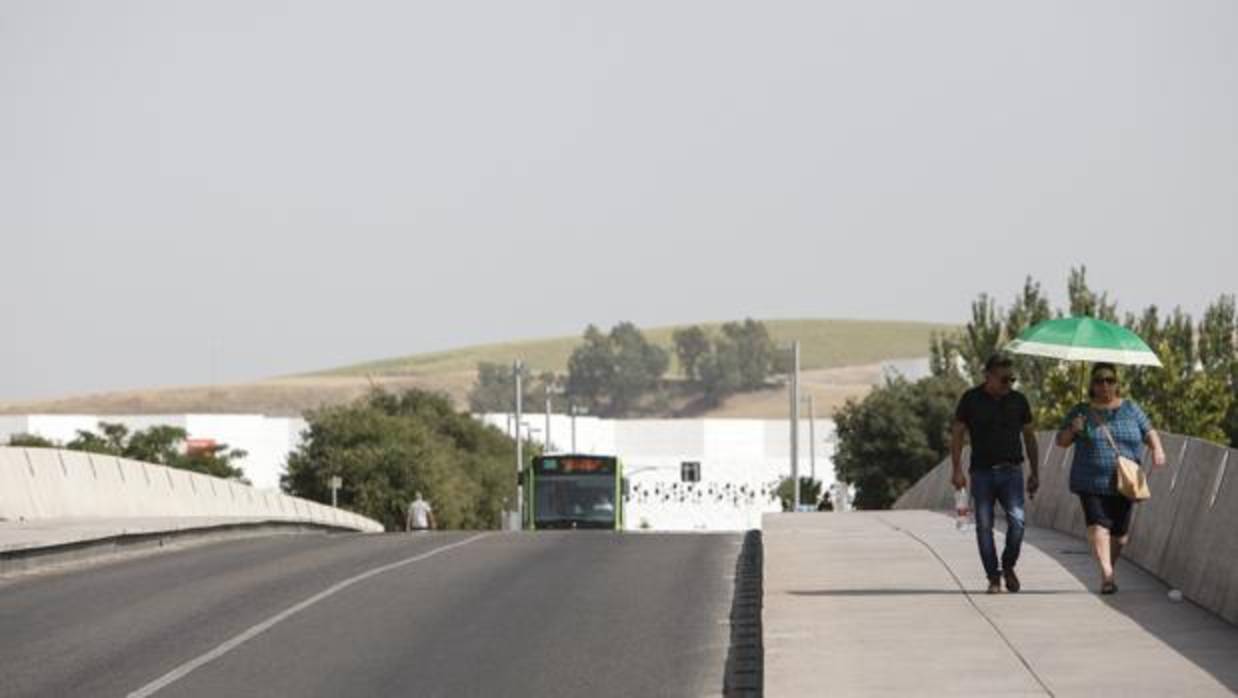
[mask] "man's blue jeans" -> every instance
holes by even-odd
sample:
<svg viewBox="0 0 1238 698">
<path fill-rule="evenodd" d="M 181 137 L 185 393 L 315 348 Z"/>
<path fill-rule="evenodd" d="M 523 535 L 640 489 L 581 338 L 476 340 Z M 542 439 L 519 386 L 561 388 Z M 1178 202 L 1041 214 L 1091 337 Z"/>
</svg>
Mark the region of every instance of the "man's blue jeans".
<svg viewBox="0 0 1238 698">
<path fill-rule="evenodd" d="M 998 580 L 1003 570 L 1013 570 L 1019 557 L 1025 526 L 1024 499 L 1024 481 L 1022 468 L 1015 465 L 1003 465 L 998 467 L 970 470 L 970 476 L 978 546 L 986 574 L 990 581 Z M 999 567 L 993 533 L 995 505 L 999 501 L 1006 516 L 1007 525 L 1005 546 Z"/>
</svg>

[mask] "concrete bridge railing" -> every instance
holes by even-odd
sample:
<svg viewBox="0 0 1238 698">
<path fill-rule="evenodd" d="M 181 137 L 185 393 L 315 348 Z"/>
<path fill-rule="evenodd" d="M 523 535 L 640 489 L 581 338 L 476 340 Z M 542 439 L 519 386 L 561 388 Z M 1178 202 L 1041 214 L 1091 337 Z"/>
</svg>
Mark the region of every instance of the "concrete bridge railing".
<svg viewBox="0 0 1238 698">
<path fill-rule="evenodd" d="M 1187 598 L 1238 624 L 1238 458 L 1233 450 L 1211 442 L 1174 434 L 1161 434 L 1167 458 L 1167 468 L 1149 472 L 1153 498 L 1135 507 L 1130 543 L 1123 555 L 1182 592 Z M 1082 538 L 1085 534 L 1084 516 L 1076 496 L 1069 492 L 1069 472 L 1074 448 L 1058 448 L 1050 431 L 1037 434 L 1042 458 L 1040 493 L 1027 504 L 1028 524 L 1049 528 Z M 894 504 L 895 509 L 950 509 L 954 506 L 948 458 L 923 477 Z"/>
<path fill-rule="evenodd" d="M 382 525 L 366 517 L 281 493 L 261 491 L 244 484 L 187 471 L 110 456 L 57 449 L 0 447 L 0 520 L 23 521 L 94 518 L 103 519 L 204 517 L 235 518 L 310 524 L 373 532 L 383 531 Z"/>
</svg>

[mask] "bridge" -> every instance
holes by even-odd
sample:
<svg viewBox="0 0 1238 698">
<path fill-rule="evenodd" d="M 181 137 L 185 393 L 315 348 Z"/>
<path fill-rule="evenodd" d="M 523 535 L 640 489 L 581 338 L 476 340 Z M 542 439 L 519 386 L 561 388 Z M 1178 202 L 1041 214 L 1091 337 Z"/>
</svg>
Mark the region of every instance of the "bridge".
<svg viewBox="0 0 1238 698">
<path fill-rule="evenodd" d="M 719 534 L 453 532 L 376 535 L 364 519 L 312 503 L 264 502 L 259 495 L 134 464 L 51 451 L 0 450 L 0 537 L 0 672 L 0 695 L 299 695 L 538 696 L 869 695 L 1231 695 L 1238 691 L 1238 495 L 1230 449 L 1166 434 L 1169 467 L 1153 475 L 1154 499 L 1138 509 L 1129 558 L 1119 565 L 1120 594 L 1101 598 L 1065 478 L 1070 456 L 1043 434 L 1042 493 L 1030 504 L 1019 594 L 985 595 L 973 537 L 957 532 L 949 515 L 948 464 L 941 464 L 904 495 L 892 512 L 766 515 L 762 532 Z M 109 478 L 107 463 L 117 467 L 112 487 L 156 487 L 161 474 L 195 516 L 179 517 L 127 498 L 128 516 L 103 507 L 90 516 L 67 517 L 70 491 Z M 91 525 L 120 549 L 139 519 L 138 539 L 164 541 L 161 553 L 124 552 L 84 563 L 62 555 L 45 564 L 41 548 L 70 552 L 89 545 Z M 160 524 L 191 532 L 198 523 L 216 536 L 250 532 L 247 537 L 193 546 L 193 539 L 160 538 Z M 186 492 L 245 505 L 235 510 L 194 500 Z M 16 505 L 43 516 L 11 517 Z M 1187 598 L 1177 603 L 1166 594 L 1172 586 Z"/>
</svg>

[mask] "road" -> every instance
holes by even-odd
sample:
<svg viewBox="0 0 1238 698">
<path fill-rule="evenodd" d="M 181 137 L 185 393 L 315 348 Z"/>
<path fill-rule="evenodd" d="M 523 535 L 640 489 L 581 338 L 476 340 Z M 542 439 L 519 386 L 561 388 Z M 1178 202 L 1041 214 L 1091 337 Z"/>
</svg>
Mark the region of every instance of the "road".
<svg viewBox="0 0 1238 698">
<path fill-rule="evenodd" d="M 622 535 L 600 532 L 533 533 L 278 536 L 214 544 L 83 569 L 0 580 L 0 696 L 540 696 L 697 696 L 721 694 L 730 632 L 728 624 L 740 535 Z"/>
</svg>

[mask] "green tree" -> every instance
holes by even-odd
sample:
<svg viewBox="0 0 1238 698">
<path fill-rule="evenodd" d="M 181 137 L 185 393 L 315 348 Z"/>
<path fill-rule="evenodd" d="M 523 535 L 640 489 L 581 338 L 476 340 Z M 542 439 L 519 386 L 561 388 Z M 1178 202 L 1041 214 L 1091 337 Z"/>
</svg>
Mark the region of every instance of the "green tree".
<svg viewBox="0 0 1238 698">
<path fill-rule="evenodd" d="M 1087 270 L 1085 265 L 1070 270 L 1068 284 L 1069 314 L 1073 316 L 1088 316 L 1114 323 L 1118 322 L 1116 301 L 1111 302 L 1107 292 L 1099 294 L 1091 289 L 1086 280 Z"/>
<path fill-rule="evenodd" d="M 509 436 L 454 410 L 448 397 L 418 390 L 395 394 L 378 391 L 350 405 L 323 408 L 306 414 L 309 425 L 302 444 L 290 457 L 286 474 L 281 479 L 281 486 L 291 494 L 321 501 L 329 500 L 329 479 L 337 474 L 344 480 L 339 495 L 340 505 L 380 521 L 390 530 L 403 529 L 406 506 L 418 490 L 434 505 L 437 521 L 445 528 L 493 528 L 499 524 L 501 512 L 514 505 L 515 480 L 512 465 L 515 443 Z M 526 451 L 530 460 L 537 450 L 529 445 Z"/>
<path fill-rule="evenodd" d="M 699 385 L 707 402 L 712 405 L 720 404 L 725 398 L 741 390 L 743 383 L 742 362 L 738 346 L 728 338 L 724 336 L 714 339 L 711 351 L 698 361 Z"/>
<path fill-rule="evenodd" d="M 512 366 L 508 364 L 481 361 L 478 365 L 477 378 L 468 395 L 469 410 L 476 414 L 514 411 L 515 383 Z M 531 378 L 531 373 L 527 366 L 522 365 L 521 371 L 522 381 L 526 390 Z"/>
<path fill-rule="evenodd" d="M 822 482 L 807 476 L 800 476 L 801 500 L 802 504 L 810 504 L 816 507 L 821 500 L 822 490 Z M 776 490 L 783 512 L 789 512 L 793 510 L 794 492 L 794 479 L 788 476 L 781 479 Z"/>
<path fill-rule="evenodd" d="M 700 326 L 693 326 L 673 330 L 672 339 L 675 353 L 684 376 L 691 381 L 696 381 L 700 379 L 699 366 L 699 360 L 710 351 L 710 343 L 708 335 Z"/>
<path fill-rule="evenodd" d="M 755 390 L 765 387 L 767 379 L 772 371 L 776 352 L 774 344 L 764 324 L 748 317 L 741 323 L 730 322 L 723 325 L 722 334 L 734 347 L 737 354 L 740 376 L 740 390 Z"/>
<path fill-rule="evenodd" d="M 1238 315 L 1235 304 L 1235 296 L 1230 294 L 1222 296 L 1205 310 L 1199 329 L 1199 357 L 1204 371 L 1219 378 L 1227 386 L 1231 400 L 1224 421 L 1224 429 L 1231 447 L 1238 447 Z"/>
<path fill-rule="evenodd" d="M 84 430 L 77 430 L 76 437 L 65 444 L 65 449 L 106 455 L 119 456 L 123 455 L 123 446 L 117 446 L 111 440 L 93 432 Z"/>
<path fill-rule="evenodd" d="M 53 448 L 57 445 L 50 440 L 38 435 L 26 433 L 14 434 L 10 436 L 8 445 L 11 447 L 30 448 Z"/>
<path fill-rule="evenodd" d="M 166 425 L 157 425 L 130 433 L 126 425 L 100 421 L 98 425 L 99 433 L 79 430 L 76 437 L 65 445 L 66 449 L 109 455 L 196 472 L 216 477 L 245 481 L 243 470 L 233 463 L 247 456 L 244 450 L 230 448 L 225 444 L 216 444 L 207 449 L 188 451 L 186 447 L 187 432 L 182 428 Z"/>
<path fill-rule="evenodd" d="M 615 414 L 626 414 L 636 407 L 642 397 L 658 386 L 662 377 L 669 367 L 669 353 L 663 348 L 648 342 L 641 331 L 631 322 L 623 322 L 612 328 L 610 335 L 614 365 L 609 392 L 610 396 L 610 413 Z"/>
<path fill-rule="evenodd" d="M 595 326 L 591 324 L 585 330 L 582 344 L 573 350 L 568 362 L 568 375 L 566 383 L 566 391 L 574 401 L 585 406 L 594 414 L 601 414 L 612 385 L 615 371 L 615 358 L 610 339 Z"/>
<path fill-rule="evenodd" d="M 856 487 L 855 506 L 859 509 L 886 509 L 905 491 L 944 458 L 948 451 L 948 429 L 956 402 L 966 385 L 958 376 L 931 376 L 913 383 L 901 377 L 892 378 L 872 391 L 862 401 L 849 400 L 835 415 L 838 438 L 835 467 L 840 480 Z"/>
</svg>

